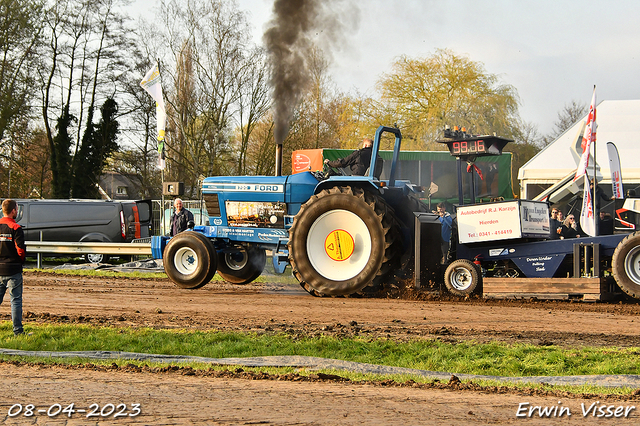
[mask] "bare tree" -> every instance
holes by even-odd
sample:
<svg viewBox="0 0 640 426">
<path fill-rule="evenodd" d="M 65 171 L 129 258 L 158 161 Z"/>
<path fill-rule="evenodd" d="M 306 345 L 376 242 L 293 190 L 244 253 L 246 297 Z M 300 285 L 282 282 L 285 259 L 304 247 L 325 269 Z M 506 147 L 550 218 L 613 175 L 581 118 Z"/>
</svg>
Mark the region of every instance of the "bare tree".
<svg viewBox="0 0 640 426">
<path fill-rule="evenodd" d="M 51 181 L 49 163 L 50 156 L 48 143 L 42 129 L 32 129 L 30 116 L 25 116 L 20 119 L 13 120 L 11 125 L 7 130 L 9 142 L 5 153 L 4 149 L 0 155 L 0 192 L 3 196 L 20 198 L 39 197 L 49 195 Z"/>
<path fill-rule="evenodd" d="M 588 109 L 588 105 L 585 103 L 574 100 L 564 106 L 562 110 L 558 112 L 557 119 L 554 123 L 554 127 L 551 133 L 543 137 L 543 145 L 547 145 L 552 142 L 579 120 L 586 116 Z"/>
<path fill-rule="evenodd" d="M 153 63 L 144 57 L 144 53 L 134 51 L 135 65 L 132 73 L 133 77 L 124 81 L 124 89 L 127 96 L 123 97 L 120 109 L 123 115 L 122 126 L 122 138 L 126 138 L 123 143 L 124 147 L 119 152 L 114 154 L 113 161 L 110 166 L 110 170 L 129 176 L 136 175 L 139 182 L 140 191 L 143 197 L 147 198 L 160 196 L 161 180 L 160 170 L 156 167 L 158 163 L 156 121 L 156 112 L 155 103 L 151 101 L 149 95 L 140 85 L 140 80 L 137 76 L 144 76 Z"/>
<path fill-rule="evenodd" d="M 0 0 L 0 164 L 0 185 L 6 186 L 1 190 L 3 195 L 11 196 L 24 194 L 18 184 L 28 180 L 28 171 L 23 168 L 23 163 L 20 156 L 26 139 L 31 133 L 29 122 L 33 113 L 32 102 L 37 96 L 37 87 L 35 83 L 35 75 L 32 71 L 38 65 L 43 6 L 40 0 L 13 1 L 9 0 Z"/>
<path fill-rule="evenodd" d="M 305 83 L 304 90 L 299 93 L 300 98 L 289 118 L 287 131 L 283 146 L 283 173 L 288 173 L 291 169 L 290 159 L 293 151 L 302 149 L 339 148 L 345 145 L 349 147 L 356 147 L 361 141 L 361 137 L 352 137 L 343 129 L 353 129 L 355 101 L 337 90 L 329 73 L 329 61 L 321 49 L 313 46 L 305 51 L 304 61 L 307 65 L 308 78 Z M 344 135 L 348 135 L 348 141 L 340 140 Z M 259 140 L 258 145 L 262 146 L 263 140 Z M 271 163 L 274 157 L 269 156 Z M 261 157 L 254 160 L 262 161 Z"/>
<path fill-rule="evenodd" d="M 255 125 L 266 112 L 268 105 L 265 72 L 260 66 L 264 61 L 262 52 L 254 48 L 250 37 L 251 33 L 245 16 L 232 0 L 169 0 L 161 5 L 161 14 L 164 25 L 161 30 L 169 51 L 164 55 L 161 69 L 168 106 L 167 145 L 169 160 L 169 175 L 184 181 L 191 194 L 195 194 L 195 186 L 200 176 L 205 176 L 246 171 L 246 146 Z M 236 143 L 234 139 L 235 128 L 239 128 L 240 140 Z"/>
<path fill-rule="evenodd" d="M 2 17 L 0 21 L 0 141 L 4 140 L 5 132 L 12 124 L 14 120 L 27 116 L 30 109 L 31 101 L 36 95 L 34 75 L 31 71 L 36 64 L 42 25 L 42 3 L 38 1 L 20 1 L 0 0 L 0 13 Z"/>
<path fill-rule="evenodd" d="M 126 0 L 60 0 L 53 3 L 48 11 L 46 20 L 47 28 L 46 38 L 48 47 L 45 51 L 46 65 L 40 69 L 43 83 L 42 90 L 42 110 L 45 128 L 51 149 L 51 161 L 54 196 L 67 198 L 74 179 L 74 173 L 81 173 L 82 160 L 76 156 L 81 148 L 83 138 L 89 143 L 93 126 L 95 108 L 100 103 L 122 92 L 121 82 L 125 70 L 129 68 L 124 55 L 131 43 L 130 32 L 126 27 L 126 19 L 117 11 L 119 5 L 124 4 Z M 94 153 L 93 149 L 84 149 L 85 153 Z"/>
<path fill-rule="evenodd" d="M 242 175 L 246 175 L 251 171 L 248 162 L 249 153 L 248 148 L 254 131 L 259 122 L 265 117 L 269 110 L 271 103 L 269 98 L 268 81 L 268 74 L 266 64 L 266 57 L 264 52 L 261 48 L 257 48 L 250 53 L 239 77 L 243 80 L 240 83 L 240 96 L 237 102 L 237 123 L 239 132 L 237 148 L 238 164 L 237 174 Z"/>
<path fill-rule="evenodd" d="M 250 170 L 256 175 L 273 175 L 275 171 L 275 156 L 276 146 L 274 142 L 274 122 L 270 113 L 265 119 L 258 123 L 252 133 L 250 142 L 247 151 L 247 159 L 250 166 Z"/>
</svg>

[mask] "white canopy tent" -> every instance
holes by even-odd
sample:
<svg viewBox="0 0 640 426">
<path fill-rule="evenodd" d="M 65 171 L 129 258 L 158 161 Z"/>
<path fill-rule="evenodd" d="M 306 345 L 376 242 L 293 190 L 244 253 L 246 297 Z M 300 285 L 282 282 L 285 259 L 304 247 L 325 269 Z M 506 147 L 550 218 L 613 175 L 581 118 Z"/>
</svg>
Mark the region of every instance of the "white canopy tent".
<svg viewBox="0 0 640 426">
<path fill-rule="evenodd" d="M 599 171 L 597 172 L 599 185 L 608 186 L 610 193 L 611 178 L 606 143 L 612 141 L 616 146 L 620 156 L 623 184 L 627 187 L 631 185 L 640 185 L 640 100 L 620 100 L 616 101 L 602 101 L 596 108 L 597 138 L 595 155 Z M 586 115 L 571 127 L 519 169 L 518 176 L 522 199 L 531 199 L 548 187 L 560 181 L 576 169 L 579 160 L 580 144 L 584 130 Z M 590 158 L 588 173 L 592 177 L 593 163 L 593 158 Z"/>
</svg>

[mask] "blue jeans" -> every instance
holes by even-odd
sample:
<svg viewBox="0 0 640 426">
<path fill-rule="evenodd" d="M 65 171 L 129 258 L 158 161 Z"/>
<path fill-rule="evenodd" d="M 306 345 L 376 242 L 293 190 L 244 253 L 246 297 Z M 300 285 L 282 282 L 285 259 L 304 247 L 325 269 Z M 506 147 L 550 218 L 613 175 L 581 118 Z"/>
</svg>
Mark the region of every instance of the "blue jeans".
<svg viewBox="0 0 640 426">
<path fill-rule="evenodd" d="M 22 314 L 22 304 L 23 282 L 22 272 L 11 276 L 0 276 L 0 304 L 2 303 L 5 294 L 8 288 L 11 301 L 11 313 L 13 325 L 13 331 L 15 335 L 23 333 Z"/>
</svg>

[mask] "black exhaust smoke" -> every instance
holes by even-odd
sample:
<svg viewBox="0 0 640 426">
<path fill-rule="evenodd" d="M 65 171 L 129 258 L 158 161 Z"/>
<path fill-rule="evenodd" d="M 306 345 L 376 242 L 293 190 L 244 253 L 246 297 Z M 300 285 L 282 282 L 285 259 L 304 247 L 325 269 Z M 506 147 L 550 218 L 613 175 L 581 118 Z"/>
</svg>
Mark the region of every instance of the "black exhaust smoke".
<svg viewBox="0 0 640 426">
<path fill-rule="evenodd" d="M 306 56 L 314 44 L 323 44 L 323 52 L 328 55 L 331 46 L 336 44 L 345 27 L 355 29 L 359 14 L 357 8 L 351 4 L 351 0 L 274 0 L 273 17 L 263 37 L 265 45 L 269 53 L 271 70 L 270 83 L 273 91 L 274 105 L 274 138 L 276 144 L 282 144 L 286 138 L 289 130 L 289 124 L 294 111 L 310 81 L 310 74 Z"/>
<path fill-rule="evenodd" d="M 309 75 L 305 61 L 304 52 L 312 45 L 306 34 L 314 27 L 313 17 L 318 14 L 319 0 L 275 0 L 273 10 L 274 17 L 270 23 L 270 28 L 265 32 L 264 37 L 265 44 L 270 55 L 271 75 L 270 82 L 273 90 L 274 102 L 274 137 L 276 145 L 282 143 L 287 136 L 291 115 L 309 81 Z"/>
</svg>

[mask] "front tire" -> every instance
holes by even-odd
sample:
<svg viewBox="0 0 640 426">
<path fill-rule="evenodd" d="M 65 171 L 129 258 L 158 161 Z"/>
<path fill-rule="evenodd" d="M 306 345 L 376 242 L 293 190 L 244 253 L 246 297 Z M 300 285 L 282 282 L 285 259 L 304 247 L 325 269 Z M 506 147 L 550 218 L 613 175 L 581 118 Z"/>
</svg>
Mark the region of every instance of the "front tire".
<svg viewBox="0 0 640 426">
<path fill-rule="evenodd" d="M 465 259 L 458 259 L 450 264 L 445 271 L 445 284 L 449 292 L 455 295 L 462 296 L 468 296 L 476 292 L 480 291 L 480 275 L 476 266 L 472 261 Z"/>
<path fill-rule="evenodd" d="M 349 295 L 357 292 L 369 285 L 377 286 L 392 269 L 401 254 L 394 243 L 399 239 L 398 228 L 386 204 L 382 199 L 359 188 L 343 187 L 334 187 L 311 197 L 301 208 L 290 230 L 289 251 L 293 273 L 305 290 L 315 296 L 328 295 L 332 296 Z"/>
<path fill-rule="evenodd" d="M 216 252 L 210 240 L 204 236 L 194 231 L 185 231 L 173 237 L 167 244 L 164 251 L 163 256 L 164 269 L 169 278 L 181 288 L 192 289 L 200 288 L 209 282 L 215 273 L 217 265 Z"/>
<path fill-rule="evenodd" d="M 253 246 L 247 246 L 232 252 L 222 252 L 218 253 L 218 273 L 224 280 L 234 284 L 242 285 L 252 282 L 261 275 L 264 269 L 266 261 L 266 253 L 264 249 Z"/>
<path fill-rule="evenodd" d="M 630 296 L 637 299 L 640 298 L 640 233 L 633 233 L 624 238 L 615 249 L 612 260 L 612 272 L 616 282 L 621 289 Z"/>
</svg>

